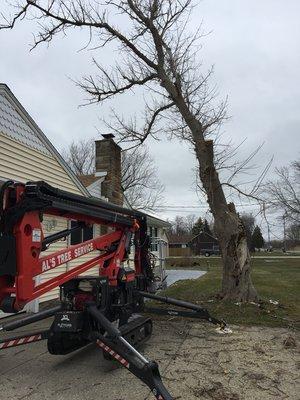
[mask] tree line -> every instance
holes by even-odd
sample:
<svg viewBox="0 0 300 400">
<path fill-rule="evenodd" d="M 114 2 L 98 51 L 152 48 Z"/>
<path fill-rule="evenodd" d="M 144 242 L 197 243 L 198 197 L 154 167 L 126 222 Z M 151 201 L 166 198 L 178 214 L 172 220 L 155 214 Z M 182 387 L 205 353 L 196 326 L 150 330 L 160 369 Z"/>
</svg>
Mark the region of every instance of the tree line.
<svg viewBox="0 0 300 400">
<path fill-rule="evenodd" d="M 195 214 L 190 214 L 186 216 L 181 216 L 179 215 L 175 216 L 174 220 L 170 221 L 171 225 L 170 232 L 176 235 L 184 235 L 186 234 L 195 236 L 202 232 L 205 232 L 213 236 L 210 225 L 207 220 L 200 217 L 197 218 Z"/>
<path fill-rule="evenodd" d="M 179 236 L 188 234 L 189 235 L 195 236 L 203 232 L 207 233 L 214 237 L 216 236 L 214 232 L 214 225 L 208 222 L 207 218 L 198 217 L 194 214 L 190 214 L 186 216 L 181 216 L 179 215 L 175 216 L 174 220 L 170 221 L 171 224 L 170 233 L 174 234 Z M 247 244 L 250 251 L 252 252 L 265 246 L 265 240 L 262 234 L 261 229 L 255 222 L 255 217 L 250 213 L 242 213 L 240 217 L 245 229 L 247 237 Z"/>
</svg>

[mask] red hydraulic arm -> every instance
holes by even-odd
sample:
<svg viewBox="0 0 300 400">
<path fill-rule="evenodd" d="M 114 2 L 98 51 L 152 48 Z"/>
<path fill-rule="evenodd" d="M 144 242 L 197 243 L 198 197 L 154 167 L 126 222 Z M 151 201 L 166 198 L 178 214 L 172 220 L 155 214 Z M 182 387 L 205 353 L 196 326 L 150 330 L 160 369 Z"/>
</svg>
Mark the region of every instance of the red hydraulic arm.
<svg viewBox="0 0 300 400">
<path fill-rule="evenodd" d="M 1 202 L 2 208 L 2 230 L 0 240 L 0 309 L 5 309 L 7 304 L 16 311 L 20 310 L 30 301 L 37 298 L 62 284 L 94 267 L 98 267 L 100 275 L 108 277 L 110 286 L 116 286 L 121 263 L 126 259 L 132 237 L 139 228 L 137 220 L 131 216 L 126 216 L 123 223 L 121 212 L 114 213 L 114 217 L 111 222 L 112 211 L 106 210 L 101 217 L 93 216 L 91 212 L 85 214 L 78 205 L 72 212 L 64 210 L 66 201 L 61 199 L 59 194 L 55 196 L 55 201 L 37 205 L 35 210 L 28 211 L 28 197 L 26 193 L 26 184 L 11 184 L 2 186 Z M 48 254 L 43 253 L 51 242 L 44 234 L 42 220 L 47 215 L 63 218 L 67 221 L 79 221 L 78 229 L 95 224 L 104 225 L 110 228 L 110 232 L 105 234 L 72 246 L 66 247 L 56 252 Z M 89 261 L 84 261 L 75 267 L 48 280 L 41 283 L 36 278 L 48 271 L 82 257 L 90 253 Z M 15 217 L 19 213 L 19 218 L 12 223 L 11 230 L 3 228 L 5 215 L 7 220 L 4 226 L 8 226 L 10 212 Z M 137 245 L 135 261 L 137 274 L 141 272 L 140 250 Z M 126 275 L 126 280 L 135 280 L 135 273 Z M 72 229 L 63 232 L 65 238 L 71 233 Z M 30 198 L 30 204 L 32 209 L 32 203 L 37 200 Z M 68 203 L 66 208 L 72 209 Z M 57 236 L 53 235 L 54 242 Z M 15 259 L 13 254 L 15 250 Z"/>
</svg>

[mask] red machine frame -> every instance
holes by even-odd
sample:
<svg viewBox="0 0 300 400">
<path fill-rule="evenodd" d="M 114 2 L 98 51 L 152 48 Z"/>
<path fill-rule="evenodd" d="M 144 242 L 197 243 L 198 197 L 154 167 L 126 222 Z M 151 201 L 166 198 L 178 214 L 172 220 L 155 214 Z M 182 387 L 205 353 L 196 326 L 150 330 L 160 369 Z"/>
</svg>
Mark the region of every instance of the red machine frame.
<svg viewBox="0 0 300 400">
<path fill-rule="evenodd" d="M 197 305 L 182 301 L 153 294 L 154 277 L 150 262 L 149 249 L 149 239 L 147 235 L 147 222 L 145 214 L 127 209 L 94 199 L 89 199 L 51 187 L 44 182 L 22 184 L 9 181 L 0 183 L 0 310 L 7 312 L 19 312 L 29 302 L 41 296 L 56 287 L 60 286 L 60 302 L 57 306 L 8 322 L 0 327 L 0 331 L 10 331 L 50 317 L 55 317 L 49 329 L 0 339 L 0 350 L 27 344 L 46 339 L 49 352 L 53 354 L 67 354 L 93 342 L 111 358 L 115 359 L 148 386 L 157 400 L 174 400 L 162 382 L 157 363 L 148 360 L 136 350 L 135 346 L 143 343 L 150 338 L 152 331 L 152 322 L 150 317 L 139 315 L 144 312 L 201 319 L 205 319 L 225 329 L 226 323 L 211 317 L 207 310 Z M 80 243 L 68 246 L 67 238 L 74 232 L 95 224 L 109 227 L 111 231 Z M 45 215 L 62 218 L 69 222 L 76 221 L 75 226 L 47 236 L 43 233 L 43 219 Z M 89 254 L 90 259 L 50 279 L 40 283 L 36 278 L 67 263 L 71 262 Z M 186 310 L 145 307 L 144 298 L 154 299 L 160 302 L 179 307 Z M 41 254 L 58 240 L 65 240 L 66 248 L 45 255 Z M 134 269 L 124 267 L 132 247 L 134 242 Z M 99 277 L 80 275 L 94 267 L 99 267 Z"/>
<path fill-rule="evenodd" d="M 126 241 L 140 228 L 137 220 L 133 218 L 131 227 L 115 223 L 110 223 L 100 218 L 94 218 L 78 213 L 66 213 L 62 214 L 61 210 L 53 208 L 46 211 L 45 215 L 63 218 L 68 221 L 80 221 L 82 226 L 91 226 L 95 224 L 108 226 L 114 229 L 114 231 L 68 247 L 66 239 L 66 248 L 41 257 L 43 242 L 45 237 L 41 220 L 41 214 L 39 210 L 27 212 L 14 226 L 13 234 L 16 239 L 16 263 L 18 267 L 18 272 L 13 283 L 9 283 L 5 278 L 0 276 L 0 304 L 7 295 L 15 297 L 14 307 L 15 311 L 20 311 L 29 302 L 96 266 L 99 268 L 99 275 L 108 277 L 110 286 L 117 286 L 117 278 L 126 253 Z M 36 283 L 36 277 L 48 271 L 95 251 L 101 252 L 87 261 L 57 276 L 42 283 Z M 126 276 L 127 281 L 133 281 L 136 274 L 142 274 L 141 267 L 140 253 L 137 248 L 135 259 L 135 272 Z M 17 185 L 15 203 L 21 202 L 25 192 L 25 185 Z M 106 253 L 114 243 L 118 243 L 117 248 L 113 251 Z M 9 202 L 6 198 L 4 210 L 10 206 Z M 103 268 L 104 262 L 108 262 L 105 268 Z"/>
</svg>

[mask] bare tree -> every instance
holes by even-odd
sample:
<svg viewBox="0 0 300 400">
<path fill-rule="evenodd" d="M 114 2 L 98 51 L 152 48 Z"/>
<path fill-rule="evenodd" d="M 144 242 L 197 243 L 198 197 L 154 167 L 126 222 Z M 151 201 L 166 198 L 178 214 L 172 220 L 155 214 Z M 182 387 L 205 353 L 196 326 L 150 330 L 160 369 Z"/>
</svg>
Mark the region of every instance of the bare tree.
<svg viewBox="0 0 300 400">
<path fill-rule="evenodd" d="M 266 201 L 269 203 L 269 206 L 278 210 L 293 223 L 300 223 L 300 161 L 293 161 L 289 167 L 276 168 L 276 179 L 270 181 L 265 185 L 264 190 L 267 195 Z"/>
<path fill-rule="evenodd" d="M 76 175 L 86 175 L 91 174 L 95 172 L 95 144 L 93 139 L 83 139 L 77 142 L 73 141 L 67 148 L 62 151 L 62 156 L 65 160 L 71 169 L 74 171 Z"/>
<path fill-rule="evenodd" d="M 298 223 L 294 223 L 290 225 L 289 225 L 287 229 L 287 236 L 288 238 L 293 244 L 300 243 L 300 224 Z"/>
<path fill-rule="evenodd" d="M 122 152 L 122 188 L 125 199 L 129 206 L 139 210 L 150 211 L 158 211 L 163 201 L 164 186 L 159 180 L 153 159 L 145 147 L 140 147 Z"/>
<path fill-rule="evenodd" d="M 197 219 L 196 215 L 194 214 L 188 214 L 185 218 L 186 229 L 189 234 L 192 234 L 192 231 Z"/>
<path fill-rule="evenodd" d="M 43 42 L 49 42 L 60 32 L 67 34 L 68 29 L 77 27 L 81 29 L 85 27 L 90 31 L 92 48 L 100 51 L 102 47 L 115 43 L 119 44 L 120 62 L 116 62 L 113 70 L 104 68 L 95 60 L 98 71 L 97 76 L 86 76 L 79 85 L 90 95 L 90 103 L 102 102 L 129 91 L 145 88 L 145 119 L 141 126 L 135 118 L 128 122 L 122 116 L 115 114 L 115 122 L 109 124 L 123 141 L 135 146 L 144 142 L 149 136 L 156 137 L 161 134 L 167 135 L 171 139 L 175 137 L 188 142 L 193 149 L 198 163 L 200 180 L 215 222 L 214 231 L 218 238 L 222 255 L 223 267 L 222 298 L 243 301 L 253 300 L 258 298 L 250 277 L 250 259 L 245 230 L 233 203 L 228 204 L 220 178 L 215 165 L 216 157 L 213 140 L 219 127 L 226 116 L 226 102 L 216 103 L 216 90 L 208 84 L 212 71 L 201 73 L 201 66 L 197 61 L 201 31 L 190 32 L 189 17 L 192 7 L 192 0 L 130 0 L 122 1 L 108 0 L 101 2 L 78 0 L 20 0 L 13 17 L 4 23 L 3 28 L 13 28 L 17 21 L 29 17 L 37 21 L 38 32 L 33 47 Z M 124 22 L 125 30 L 118 25 L 118 21 Z"/>
<path fill-rule="evenodd" d="M 191 222 L 191 215 L 187 216 L 184 216 L 176 215 L 173 221 L 171 221 L 172 229 L 172 233 L 178 235 L 182 235 L 191 234 L 191 227 L 192 229 Z"/>
<path fill-rule="evenodd" d="M 193 233 L 193 229 L 197 220 L 197 218 L 195 214 L 190 214 L 186 216 L 184 216 L 176 215 L 173 221 L 171 221 L 172 229 L 172 233 L 179 235 L 186 234 L 191 234 Z"/>
<path fill-rule="evenodd" d="M 179 235 L 186 234 L 187 233 L 186 229 L 186 225 L 184 219 L 184 217 L 180 216 L 177 215 L 174 220 L 174 221 L 171 222 L 172 226 L 172 233 L 177 234 L 175 235 Z"/>
<path fill-rule="evenodd" d="M 150 155 L 146 147 L 142 146 L 134 149 L 122 151 L 122 162 L 121 169 L 122 173 L 121 180 L 121 184 L 124 196 L 128 206 L 139 210 L 143 210 L 149 212 L 158 211 L 163 201 L 164 186 L 159 180 L 153 159 Z M 73 141 L 67 148 L 63 150 L 62 155 L 72 170 L 78 175 L 87 175 L 95 173 L 95 144 L 93 139 L 82 139 L 77 142 Z"/>
</svg>

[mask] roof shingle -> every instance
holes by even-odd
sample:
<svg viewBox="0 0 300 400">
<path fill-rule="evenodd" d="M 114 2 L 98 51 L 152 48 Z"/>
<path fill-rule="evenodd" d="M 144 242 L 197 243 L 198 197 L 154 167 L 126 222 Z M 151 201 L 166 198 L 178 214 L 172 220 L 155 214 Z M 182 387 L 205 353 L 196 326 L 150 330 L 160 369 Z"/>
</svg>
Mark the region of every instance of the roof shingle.
<svg viewBox="0 0 300 400">
<path fill-rule="evenodd" d="M 191 241 L 191 240 L 193 237 L 193 235 L 189 234 L 175 234 L 169 233 L 168 236 L 170 245 L 171 244 L 182 244 L 180 243 L 186 244 Z"/>
</svg>

